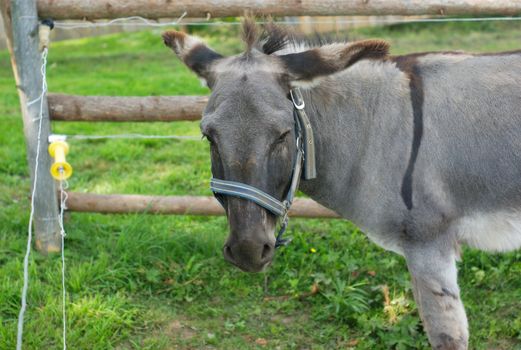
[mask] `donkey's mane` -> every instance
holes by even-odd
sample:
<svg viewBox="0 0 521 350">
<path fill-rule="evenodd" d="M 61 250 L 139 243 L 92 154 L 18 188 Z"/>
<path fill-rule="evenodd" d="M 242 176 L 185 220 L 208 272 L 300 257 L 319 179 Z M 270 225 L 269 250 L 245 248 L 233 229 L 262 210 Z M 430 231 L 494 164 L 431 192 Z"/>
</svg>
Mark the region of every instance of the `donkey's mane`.
<svg viewBox="0 0 521 350">
<path fill-rule="evenodd" d="M 339 42 L 346 42 L 348 38 L 337 38 L 330 36 L 316 33 L 312 35 L 306 35 L 294 31 L 288 28 L 277 25 L 270 19 L 260 28 L 253 17 L 245 17 L 242 26 L 242 36 L 243 40 L 246 45 L 246 53 L 250 53 L 252 49 L 256 49 L 268 55 L 277 55 L 300 52 L 311 48 L 318 47 L 328 44 Z"/>
</svg>

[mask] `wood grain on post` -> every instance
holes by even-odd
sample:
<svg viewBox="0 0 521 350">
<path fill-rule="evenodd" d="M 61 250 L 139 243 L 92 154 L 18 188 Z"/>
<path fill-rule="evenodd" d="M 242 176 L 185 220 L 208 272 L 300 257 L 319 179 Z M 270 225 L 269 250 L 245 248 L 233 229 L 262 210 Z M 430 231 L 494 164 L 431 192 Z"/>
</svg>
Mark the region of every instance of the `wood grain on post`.
<svg viewBox="0 0 521 350">
<path fill-rule="evenodd" d="M 202 215 L 209 216 L 224 215 L 224 211 L 216 199 L 212 197 L 200 196 L 161 196 L 139 195 L 124 195 L 120 194 L 108 195 L 85 193 L 69 192 L 67 202 L 67 210 L 78 212 L 114 213 L 139 213 L 162 214 L 189 215 Z M 312 218 L 338 218 L 339 216 L 334 212 L 324 207 L 311 199 L 301 198 L 296 198 L 290 211 L 290 216 Z"/>
<path fill-rule="evenodd" d="M 294 16 L 391 15 L 516 15 L 521 13 L 521 0 L 412 0 L 408 1 L 398 0 L 268 0 L 261 1 L 255 0 L 222 0 L 218 1 L 198 0 L 177 0 L 173 1 L 155 0 L 38 0 L 38 13 L 43 17 L 49 17 L 55 19 L 103 19 L 134 16 L 140 16 L 152 19 L 171 17 L 176 18 L 186 11 L 188 17 L 218 17 L 241 16 L 247 11 L 252 11 L 257 14 L 270 14 L 274 16 Z"/>
<path fill-rule="evenodd" d="M 11 62 L 20 101 L 24 130 L 31 183 L 33 185 L 35 171 L 38 171 L 38 175 L 34 200 L 34 232 L 37 249 L 44 253 L 60 251 L 61 241 L 58 217 L 58 203 L 55 194 L 55 183 L 49 172 L 52 161 L 47 151 L 50 124 L 48 111 L 47 98 L 43 96 L 43 109 L 41 131 L 39 161 L 38 167 L 35 169 L 35 161 L 38 145 L 38 135 L 40 111 L 40 100 L 28 106 L 27 102 L 38 99 L 41 94 L 42 85 L 41 68 L 41 54 L 39 50 L 38 23 L 35 0 L 14 1 L 0 0 L 0 7 L 3 17 L 8 46 L 11 56 Z"/>
<path fill-rule="evenodd" d="M 134 121 L 136 122 L 197 120 L 201 118 L 202 112 L 208 101 L 208 96 L 163 96 L 129 97 L 94 96 L 84 96 L 57 94 L 49 94 L 48 97 L 51 120 L 70 121 L 116 121 L 127 122 Z"/>
</svg>

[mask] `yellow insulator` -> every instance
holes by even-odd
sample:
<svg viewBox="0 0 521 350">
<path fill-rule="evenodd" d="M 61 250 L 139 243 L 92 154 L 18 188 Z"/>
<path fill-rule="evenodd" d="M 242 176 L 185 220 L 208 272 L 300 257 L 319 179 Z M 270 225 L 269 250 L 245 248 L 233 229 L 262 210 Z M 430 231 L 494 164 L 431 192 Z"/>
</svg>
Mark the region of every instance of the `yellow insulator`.
<svg viewBox="0 0 521 350">
<path fill-rule="evenodd" d="M 60 181 L 68 179 L 72 174 L 73 170 L 71 165 L 67 162 L 65 156 L 69 153 L 69 148 L 68 144 L 64 141 L 54 141 L 50 143 L 48 148 L 49 154 L 54 158 L 54 162 L 51 167 L 50 171 L 53 178 Z"/>
</svg>

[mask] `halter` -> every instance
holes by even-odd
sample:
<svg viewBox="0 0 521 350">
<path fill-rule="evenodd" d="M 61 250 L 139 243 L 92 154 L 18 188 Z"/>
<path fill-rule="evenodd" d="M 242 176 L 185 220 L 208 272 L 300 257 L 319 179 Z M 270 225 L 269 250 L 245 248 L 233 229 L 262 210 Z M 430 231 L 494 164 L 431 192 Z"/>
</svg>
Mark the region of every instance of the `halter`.
<svg viewBox="0 0 521 350">
<path fill-rule="evenodd" d="M 301 177 L 307 180 L 316 178 L 315 146 L 312 127 L 308 117 L 304 109 L 305 105 L 301 92 L 299 88 L 295 88 L 289 91 L 294 108 L 293 115 L 295 120 L 296 154 L 291 179 L 290 186 L 284 200 L 280 201 L 267 193 L 255 187 L 243 183 L 212 178 L 210 184 L 210 188 L 215 195 L 220 194 L 248 199 L 269 211 L 281 219 L 281 225 L 276 238 L 275 248 L 288 244 L 291 240 L 282 238 L 288 224 L 288 213 L 293 201 Z"/>
</svg>

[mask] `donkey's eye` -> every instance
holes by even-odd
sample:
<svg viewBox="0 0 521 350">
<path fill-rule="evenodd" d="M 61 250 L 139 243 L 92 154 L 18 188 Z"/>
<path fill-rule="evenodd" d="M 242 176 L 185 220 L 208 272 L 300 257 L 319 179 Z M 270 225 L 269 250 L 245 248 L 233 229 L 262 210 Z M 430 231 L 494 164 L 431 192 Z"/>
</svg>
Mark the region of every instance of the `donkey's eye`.
<svg viewBox="0 0 521 350">
<path fill-rule="evenodd" d="M 279 144 L 285 142 L 287 138 L 290 133 L 290 131 L 289 130 L 285 132 L 280 135 L 276 142 L 276 144 Z"/>
<path fill-rule="evenodd" d="M 203 134 L 202 137 L 203 139 L 207 139 L 208 141 L 211 145 L 215 144 L 214 140 L 211 138 L 212 137 L 206 134 Z"/>
</svg>

